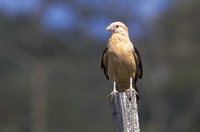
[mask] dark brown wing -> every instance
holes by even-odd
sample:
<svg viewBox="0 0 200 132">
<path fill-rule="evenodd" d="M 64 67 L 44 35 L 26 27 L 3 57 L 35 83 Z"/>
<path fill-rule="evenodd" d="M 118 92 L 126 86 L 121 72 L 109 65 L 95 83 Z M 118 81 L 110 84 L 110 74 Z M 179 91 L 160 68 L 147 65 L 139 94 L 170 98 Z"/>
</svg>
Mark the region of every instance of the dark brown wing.
<svg viewBox="0 0 200 132">
<path fill-rule="evenodd" d="M 136 83 L 139 77 L 139 79 L 141 79 L 143 75 L 143 70 L 141 58 L 140 54 L 136 47 L 134 47 L 134 51 L 133 54 L 136 61 L 136 74 L 134 80 L 134 84 L 136 92 L 138 93 L 138 89 L 137 88 Z M 139 95 L 138 94 L 136 95 L 137 101 L 139 101 Z"/>
<path fill-rule="evenodd" d="M 108 62 L 107 58 L 108 60 L 107 55 L 107 50 L 109 49 L 106 48 L 103 53 L 102 55 L 101 62 L 101 69 L 103 69 L 105 75 L 108 80 L 109 80 L 108 72 L 107 69 L 107 60 Z"/>
<path fill-rule="evenodd" d="M 138 78 L 141 79 L 143 75 L 143 70 L 141 58 L 140 54 L 136 47 L 134 47 L 134 51 L 136 52 L 133 53 L 135 57 L 136 61 L 136 80 L 135 80 L 136 82 Z"/>
</svg>

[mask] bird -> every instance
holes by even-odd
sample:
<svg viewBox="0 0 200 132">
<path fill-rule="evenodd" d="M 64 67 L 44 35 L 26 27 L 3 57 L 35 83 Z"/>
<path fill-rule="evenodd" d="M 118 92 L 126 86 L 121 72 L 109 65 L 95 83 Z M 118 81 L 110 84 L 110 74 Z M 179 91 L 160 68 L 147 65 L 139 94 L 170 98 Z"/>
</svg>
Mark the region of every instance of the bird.
<svg viewBox="0 0 200 132">
<path fill-rule="evenodd" d="M 111 32 L 111 36 L 108 42 L 107 46 L 102 55 L 101 62 L 101 68 L 103 71 L 107 79 L 113 81 L 113 89 L 111 93 L 110 92 L 109 97 L 112 97 L 120 92 L 123 92 L 131 90 L 135 92 L 136 94 L 137 101 L 139 101 L 139 98 L 137 86 L 136 87 L 137 80 L 142 78 L 143 74 L 143 70 L 141 58 L 140 54 L 136 47 L 134 46 L 129 37 L 128 27 L 123 23 L 119 21 L 110 24 L 106 29 L 106 30 Z"/>
</svg>

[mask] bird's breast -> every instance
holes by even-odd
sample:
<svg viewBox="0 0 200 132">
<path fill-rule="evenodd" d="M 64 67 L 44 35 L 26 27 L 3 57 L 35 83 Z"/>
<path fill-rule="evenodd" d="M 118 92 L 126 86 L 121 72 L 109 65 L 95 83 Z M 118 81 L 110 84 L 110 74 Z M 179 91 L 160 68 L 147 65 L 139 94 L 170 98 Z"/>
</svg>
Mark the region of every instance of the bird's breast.
<svg viewBox="0 0 200 132">
<path fill-rule="evenodd" d="M 114 46 L 110 46 L 110 48 L 108 50 L 108 72 L 111 79 L 111 80 L 120 81 L 126 80 L 128 78 L 132 76 L 136 69 L 136 66 L 134 57 L 132 51 L 133 51 L 131 46 L 123 45 L 124 46 L 118 45 L 112 45 Z"/>
<path fill-rule="evenodd" d="M 134 60 L 134 57 L 132 53 L 132 51 L 119 49 L 110 49 L 109 56 L 108 60 L 112 62 L 113 64 L 117 64 L 119 66 L 127 65 L 128 66 L 135 65 L 133 64 Z"/>
<path fill-rule="evenodd" d="M 132 62 L 134 59 L 133 53 L 131 52 L 133 52 L 133 48 L 132 44 L 119 44 L 121 43 L 113 45 L 112 45 L 108 48 L 109 58 L 117 63 L 117 62 L 119 63 L 123 63 L 127 64 L 132 63 Z"/>
</svg>

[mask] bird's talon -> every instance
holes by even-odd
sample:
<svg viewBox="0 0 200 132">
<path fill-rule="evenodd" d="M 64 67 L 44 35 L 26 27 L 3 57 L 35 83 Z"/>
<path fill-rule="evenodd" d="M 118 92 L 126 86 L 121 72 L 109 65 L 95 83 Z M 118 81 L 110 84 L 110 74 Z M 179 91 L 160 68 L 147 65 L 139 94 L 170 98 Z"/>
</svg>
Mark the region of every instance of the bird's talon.
<svg viewBox="0 0 200 132">
<path fill-rule="evenodd" d="M 108 96 L 108 97 L 113 96 L 119 93 L 117 92 L 119 91 L 112 91 Z"/>
<path fill-rule="evenodd" d="M 133 87 L 131 87 L 125 91 L 127 91 L 127 92 L 131 91 L 135 93 L 135 94 L 139 94 L 138 93 Z"/>
<path fill-rule="evenodd" d="M 118 91 L 112 91 L 107 97 L 109 98 L 112 103 L 113 101 L 114 96 L 118 94 Z"/>
<path fill-rule="evenodd" d="M 136 94 L 138 94 L 134 88 L 130 87 L 130 88 L 126 90 L 127 94 L 127 96 L 130 102 L 132 100 L 134 92 Z"/>
</svg>

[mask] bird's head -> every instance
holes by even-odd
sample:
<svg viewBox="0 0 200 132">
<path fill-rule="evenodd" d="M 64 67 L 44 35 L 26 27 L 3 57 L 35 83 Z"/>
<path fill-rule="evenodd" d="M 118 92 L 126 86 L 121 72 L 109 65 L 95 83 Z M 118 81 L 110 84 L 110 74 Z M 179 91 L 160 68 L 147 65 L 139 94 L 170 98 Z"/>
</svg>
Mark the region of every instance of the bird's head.
<svg viewBox="0 0 200 132">
<path fill-rule="evenodd" d="M 121 22 L 114 22 L 110 24 L 106 29 L 107 31 L 111 31 L 113 33 L 117 33 L 124 34 L 124 35 L 128 34 L 128 29 L 125 24 L 124 24 Z"/>
</svg>

